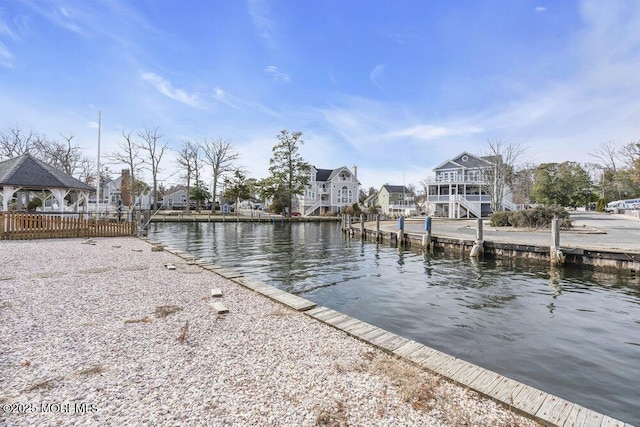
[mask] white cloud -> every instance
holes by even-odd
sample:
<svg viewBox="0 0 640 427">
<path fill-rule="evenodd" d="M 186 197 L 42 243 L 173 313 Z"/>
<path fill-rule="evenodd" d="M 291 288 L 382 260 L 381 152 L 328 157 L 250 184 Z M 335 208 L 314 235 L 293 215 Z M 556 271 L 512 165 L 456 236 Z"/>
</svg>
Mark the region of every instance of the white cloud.
<svg viewBox="0 0 640 427">
<path fill-rule="evenodd" d="M 289 74 L 284 73 L 279 70 L 277 66 L 268 65 L 264 70 L 267 74 L 271 76 L 274 80 L 280 80 L 288 82 L 292 80 Z"/>
<path fill-rule="evenodd" d="M 269 48 L 274 48 L 275 46 L 274 34 L 276 27 L 274 19 L 272 18 L 268 1 L 264 0 L 248 0 L 247 5 L 249 14 L 255 27 L 260 37 Z"/>
<path fill-rule="evenodd" d="M 483 132 L 483 127 L 475 126 L 450 127 L 439 125 L 418 125 L 408 128 L 391 132 L 386 135 L 391 138 L 406 137 L 427 140 L 433 140 L 451 136 L 470 135 Z"/>
<path fill-rule="evenodd" d="M 15 58 L 14 56 L 8 48 L 8 47 L 1 42 L 0 43 L 0 66 L 3 66 L 9 68 L 13 68 L 13 61 Z"/>
<path fill-rule="evenodd" d="M 158 92 L 168 97 L 193 107 L 201 107 L 201 103 L 197 94 L 191 94 L 184 90 L 174 88 L 171 82 L 154 73 L 149 72 L 145 72 L 140 75 L 141 79 L 152 84 Z"/>
<path fill-rule="evenodd" d="M 546 11 L 547 10 L 546 7 L 541 6 L 537 6 L 535 9 L 536 12 L 541 13 Z"/>
<path fill-rule="evenodd" d="M 386 68 L 386 64 L 377 64 L 370 73 L 369 77 L 370 81 L 379 89 L 382 89 L 381 82 L 382 77 L 384 72 Z"/>
</svg>

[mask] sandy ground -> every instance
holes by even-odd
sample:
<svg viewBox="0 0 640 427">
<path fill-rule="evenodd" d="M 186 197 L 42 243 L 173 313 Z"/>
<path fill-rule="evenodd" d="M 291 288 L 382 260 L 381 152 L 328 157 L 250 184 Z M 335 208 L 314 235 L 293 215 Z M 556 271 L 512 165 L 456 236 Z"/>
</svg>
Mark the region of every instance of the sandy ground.
<svg viewBox="0 0 640 427">
<path fill-rule="evenodd" d="M 152 252 L 148 243 L 134 238 L 96 239 L 94 245 L 83 239 L 0 241 L 0 426 L 55 425 L 245 425 L 303 426 L 324 425 L 491 426 L 536 425 L 475 394 L 438 378 L 338 331 L 166 252 Z M 217 315 L 211 308 L 210 288 L 221 288 L 223 302 L 230 312 Z M 164 266 L 172 262 L 178 269 L 171 271 Z"/>
</svg>

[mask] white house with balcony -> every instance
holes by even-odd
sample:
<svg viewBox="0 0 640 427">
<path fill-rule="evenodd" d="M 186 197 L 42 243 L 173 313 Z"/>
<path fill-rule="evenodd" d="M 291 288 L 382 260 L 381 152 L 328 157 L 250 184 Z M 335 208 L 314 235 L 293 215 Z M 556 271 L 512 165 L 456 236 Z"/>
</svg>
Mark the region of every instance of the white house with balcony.
<svg viewBox="0 0 640 427">
<path fill-rule="evenodd" d="M 452 159 L 446 161 L 434 168 L 435 176 L 427 179 L 428 192 L 427 197 L 427 209 L 429 215 L 453 218 L 474 218 L 487 217 L 492 213 L 491 204 L 491 197 L 487 191 L 487 186 L 494 186 L 495 182 L 487 182 L 496 175 L 492 172 L 496 166 L 494 157 L 480 157 L 464 152 Z M 511 189 L 505 185 L 503 197 L 501 203 L 502 210 L 515 210 Z"/>
<path fill-rule="evenodd" d="M 357 178 L 357 168 L 354 164 L 352 171 L 343 166 L 336 169 L 320 169 L 312 166 L 310 172 L 310 177 L 309 182 L 302 195 L 297 196 L 293 203 L 293 210 L 299 212 L 304 216 L 331 214 L 336 214 L 341 212 L 346 208 L 358 202 L 360 183 Z"/>
</svg>

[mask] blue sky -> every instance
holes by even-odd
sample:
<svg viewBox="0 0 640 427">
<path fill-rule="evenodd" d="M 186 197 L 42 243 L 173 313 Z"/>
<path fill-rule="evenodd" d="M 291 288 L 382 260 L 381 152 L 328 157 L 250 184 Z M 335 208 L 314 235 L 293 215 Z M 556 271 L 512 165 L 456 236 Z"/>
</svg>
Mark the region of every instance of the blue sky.
<svg viewBox="0 0 640 427">
<path fill-rule="evenodd" d="M 633 0 L 536 1 L 522 0 L 434 0 L 364 1 L 227 0 L 45 1 L 0 0 L 0 129 L 18 125 L 54 137 L 72 133 L 92 157 L 97 153 L 97 112 L 102 111 L 102 152 L 114 151 L 122 131 L 156 128 L 173 149 L 186 140 L 220 138 L 231 141 L 242 156 L 240 163 L 255 179 L 267 176 L 269 158 L 279 129 L 302 130 L 306 143 L 301 151 L 306 160 L 320 168 L 358 165 L 358 176 L 364 187 L 415 183 L 433 174 L 432 168 L 463 151 L 480 154 L 488 139 L 514 140 L 527 147 L 527 162 L 594 161 L 589 153 L 608 140 L 624 143 L 640 139 L 640 2 Z M 163 162 L 162 179 L 168 185 L 179 182 L 171 154 Z"/>
</svg>

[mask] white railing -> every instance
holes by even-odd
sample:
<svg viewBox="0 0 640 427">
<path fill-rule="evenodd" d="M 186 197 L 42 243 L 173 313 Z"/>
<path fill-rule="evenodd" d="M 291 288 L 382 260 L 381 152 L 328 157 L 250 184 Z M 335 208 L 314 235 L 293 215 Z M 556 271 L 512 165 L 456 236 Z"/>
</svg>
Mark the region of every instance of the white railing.
<svg viewBox="0 0 640 427">
<path fill-rule="evenodd" d="M 457 176 L 453 177 L 429 177 L 425 180 L 427 184 L 447 184 L 451 183 L 456 184 L 464 184 L 481 185 L 485 185 L 489 183 L 489 181 L 480 177 L 468 177 Z"/>
<path fill-rule="evenodd" d="M 308 216 L 312 214 L 314 211 L 320 207 L 325 206 L 330 206 L 330 201 L 328 200 L 317 200 L 313 205 L 305 210 L 304 216 Z"/>
<path fill-rule="evenodd" d="M 459 204 L 463 207 L 469 212 L 473 214 L 478 218 L 481 218 L 482 214 L 481 213 L 481 209 L 478 203 L 475 203 L 468 200 L 463 196 L 459 195 L 457 195 L 456 199 Z"/>
<path fill-rule="evenodd" d="M 518 205 L 515 204 L 509 201 L 504 201 L 503 199 L 502 205 L 505 210 L 515 211 L 520 209 L 519 208 Z"/>
</svg>

